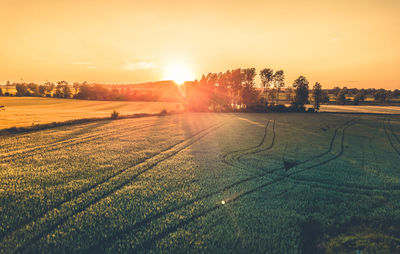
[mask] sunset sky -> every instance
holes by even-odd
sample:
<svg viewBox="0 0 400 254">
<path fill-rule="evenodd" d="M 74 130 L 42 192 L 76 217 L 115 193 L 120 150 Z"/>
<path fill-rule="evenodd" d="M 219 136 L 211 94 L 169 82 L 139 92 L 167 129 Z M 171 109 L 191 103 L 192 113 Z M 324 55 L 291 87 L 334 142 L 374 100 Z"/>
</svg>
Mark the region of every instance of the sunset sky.
<svg viewBox="0 0 400 254">
<path fill-rule="evenodd" d="M 167 79 L 170 66 L 183 66 L 192 73 L 193 78 L 200 78 L 203 73 L 224 71 L 228 69 L 244 67 L 283 69 L 286 75 L 286 84 L 290 84 L 300 75 L 306 76 L 310 82 L 320 81 L 325 88 L 336 86 L 390 88 L 400 88 L 400 0 L 375 0 L 329 1 L 319 0 L 297 1 L 293 0 L 279 1 L 216 1 L 164 0 L 158 1 L 44 0 L 0 0 L 0 84 L 7 81 L 16 82 L 21 80 L 39 82 L 65 80 L 70 82 L 125 83 L 135 83 Z"/>
</svg>

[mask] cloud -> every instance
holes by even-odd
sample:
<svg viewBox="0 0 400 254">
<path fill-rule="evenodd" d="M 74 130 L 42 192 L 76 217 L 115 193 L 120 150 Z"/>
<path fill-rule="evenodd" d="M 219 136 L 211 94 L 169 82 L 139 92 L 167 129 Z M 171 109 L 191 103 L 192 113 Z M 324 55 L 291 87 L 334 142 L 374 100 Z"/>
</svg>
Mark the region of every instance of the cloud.
<svg viewBox="0 0 400 254">
<path fill-rule="evenodd" d="M 122 65 L 122 69 L 127 70 L 147 69 L 156 68 L 156 64 L 153 62 L 135 62 L 133 63 L 129 61 L 126 61 L 125 64 Z"/>
</svg>

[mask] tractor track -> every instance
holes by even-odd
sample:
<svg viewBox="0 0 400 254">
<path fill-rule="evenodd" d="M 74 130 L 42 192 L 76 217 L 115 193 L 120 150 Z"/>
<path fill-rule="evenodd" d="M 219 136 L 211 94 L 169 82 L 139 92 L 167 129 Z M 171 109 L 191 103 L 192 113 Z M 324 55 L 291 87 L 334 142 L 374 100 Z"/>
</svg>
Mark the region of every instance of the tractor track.
<svg viewBox="0 0 400 254">
<path fill-rule="evenodd" d="M 243 159 L 242 161 L 243 156 L 250 154 L 255 154 L 272 149 L 275 143 L 276 135 L 275 129 L 275 125 L 276 121 L 274 119 L 272 129 L 272 140 L 270 145 L 264 149 L 259 148 L 261 147 L 256 147 L 258 148 L 251 151 L 246 151 L 245 153 L 241 153 L 235 158 L 234 159 L 238 162 L 243 164 Z M 263 144 L 265 140 L 265 138 L 264 137 Z M 268 128 L 268 127 L 269 126 L 265 127 Z"/>
<path fill-rule="evenodd" d="M 253 153 L 258 153 L 263 151 L 267 151 L 273 148 L 275 141 L 276 136 L 275 129 L 275 124 L 276 120 L 273 121 L 273 135 L 271 144 L 266 148 L 263 149 L 261 148 L 264 144 L 268 136 L 268 128 L 272 120 L 268 120 L 266 124 L 264 135 L 260 141 L 260 143 L 256 146 L 244 149 L 241 149 L 229 152 L 225 154 L 221 157 L 222 162 L 227 165 L 246 170 L 244 167 L 240 167 L 236 164 L 240 163 L 239 164 L 243 165 L 241 158 L 245 155 Z"/>
<path fill-rule="evenodd" d="M 326 160 L 321 162 L 297 171 L 288 174 L 277 178 L 271 181 L 258 186 L 254 188 L 243 192 L 237 195 L 230 199 L 225 200 L 225 204 L 217 204 L 193 216 L 188 218 L 181 221 L 177 224 L 165 230 L 151 238 L 143 242 L 137 249 L 140 249 L 140 247 L 146 248 L 151 247 L 154 242 L 162 239 L 193 221 L 201 217 L 205 216 L 214 211 L 226 205 L 266 187 L 280 182 L 286 179 L 291 177 L 291 176 L 300 172 L 314 168 L 328 163 L 338 158 L 343 154 L 344 150 L 344 138 L 345 130 L 352 125 L 350 123 L 344 127 L 342 132 L 342 136 L 340 140 L 340 150 L 338 154 Z"/>
<path fill-rule="evenodd" d="M 390 121 L 390 119 L 388 119 L 388 125 L 391 132 L 399 144 L 400 144 L 400 139 L 397 135 L 395 131 L 393 130 L 392 125 Z"/>
<path fill-rule="evenodd" d="M 231 151 L 221 156 L 221 160 L 226 164 L 231 166 L 235 166 L 234 165 L 228 158 L 228 157 L 233 156 L 238 153 L 242 152 L 251 151 L 260 147 L 263 145 L 267 137 L 268 131 L 268 127 L 271 121 L 272 120 L 268 120 L 264 129 L 264 134 L 259 144 L 255 146 L 248 148 Z"/>
<path fill-rule="evenodd" d="M 60 225 L 76 214 L 85 210 L 90 206 L 121 189 L 142 174 L 153 168 L 160 163 L 175 155 L 212 132 L 223 126 L 226 121 L 208 127 L 194 134 L 190 137 L 175 144 L 157 154 L 143 160 L 134 165 L 123 169 L 112 176 L 107 178 L 102 181 L 97 183 L 86 190 L 60 203 L 44 212 L 39 216 L 13 230 L 13 232 L 7 231 L 7 235 L 3 237 L 1 245 L 3 250 L 8 249 L 6 252 L 23 252 L 26 247 L 49 233 L 55 229 Z M 23 239 L 26 241 L 16 243 L 12 241 L 15 237 L 18 239 Z M 81 196 L 88 196 L 86 199 Z M 61 217 L 56 220 L 55 217 Z M 44 224 L 46 226 L 39 227 Z M 66 210 L 64 213 L 62 210 Z"/>
<path fill-rule="evenodd" d="M 318 159 L 328 154 L 332 151 L 335 139 L 336 139 L 337 134 L 338 130 L 342 127 L 346 127 L 347 125 L 352 124 L 353 120 L 349 120 L 344 124 L 335 128 L 333 136 L 331 137 L 328 149 L 324 152 L 311 157 L 298 163 L 297 166 L 304 164 L 313 160 Z M 252 166 L 254 167 L 260 171 L 264 173 L 270 174 L 273 173 L 278 170 L 282 170 L 283 168 L 284 167 L 280 167 L 270 170 L 265 170 L 264 168 Z M 232 162 L 232 163 L 228 164 L 237 168 L 242 169 L 243 165 L 241 164 L 240 166 Z M 260 174 L 263 175 L 265 174 Z"/>
<path fill-rule="evenodd" d="M 240 184 L 251 180 L 257 178 L 273 173 L 277 170 L 281 170 L 284 168 L 277 168 L 271 171 L 265 171 L 263 174 L 252 176 L 229 185 L 221 189 L 188 201 L 176 207 L 165 210 L 151 217 L 149 217 L 117 233 L 106 239 L 102 239 L 100 244 L 95 246 L 95 250 L 100 248 L 111 241 L 116 240 L 129 233 L 136 228 L 145 225 L 170 213 L 183 208 L 196 202 L 214 195 L 219 194 Z M 328 158 L 323 161 L 289 173 L 285 175 L 274 175 L 279 177 L 278 178 L 258 186 L 258 187 L 245 191 L 226 201 L 226 203 L 233 202 L 243 197 L 253 193 L 263 188 L 273 184 L 278 183 L 286 179 L 302 182 L 311 182 L 307 180 L 294 178 L 293 176 L 303 171 L 311 169 L 328 163 L 342 156 L 344 149 L 344 142 L 345 130 L 353 124 L 355 124 L 350 121 L 343 126 L 340 142 L 340 149 L 339 153 L 328 159 Z M 145 241 L 139 246 L 147 248 L 151 246 L 150 244 L 167 236 L 171 233 L 176 231 L 180 228 L 199 218 L 208 214 L 222 207 L 222 204 L 216 204 L 216 205 L 205 210 L 191 217 L 185 219 L 173 226 L 156 235 L 152 238 Z M 320 158 L 324 155 L 330 153 L 333 147 L 338 131 L 342 127 L 337 127 L 330 142 L 328 150 L 321 154 L 315 156 L 299 163 L 296 167 L 307 162 Z M 268 124 L 267 125 L 264 136 L 260 143 L 256 148 L 261 146 L 265 141 Z M 39 239 L 42 237 L 37 237 L 28 242 L 31 243 Z M 60 223 L 56 224 L 58 225 L 65 221 L 73 215 L 70 215 Z M 91 202 L 88 206 L 98 202 L 101 198 L 94 202 Z M 324 185 L 326 184 L 316 181 L 319 185 Z M 75 214 L 86 209 L 79 209 L 81 210 L 73 213 Z M 255 149 L 255 147 L 244 149 L 245 150 Z M 23 248 L 18 248 L 17 251 L 23 251 Z M 50 231 L 54 230 L 58 226 L 54 226 Z M 238 152 L 244 150 L 237 150 L 230 153 Z M 226 154 L 223 158 L 224 160 L 227 156 Z M 174 156 L 172 155 L 165 159 Z M 371 189 L 376 190 L 376 187 Z M 46 234 L 42 234 L 43 237 Z"/>
<path fill-rule="evenodd" d="M 391 126 L 390 123 L 390 119 L 384 119 L 383 122 L 384 130 L 387 138 L 390 144 L 393 149 L 397 154 L 399 157 L 400 155 L 400 150 L 397 149 L 393 141 L 388 132 L 387 128 L 389 128 L 389 127 L 386 126 Z M 391 130 L 392 130 L 392 134 L 397 140 L 397 136 L 394 133 L 392 129 L 390 128 Z M 384 122 L 387 121 L 387 123 Z"/>
<path fill-rule="evenodd" d="M 99 243 L 93 247 L 97 250 L 101 249 L 102 245 L 118 239 L 122 236 L 131 232 L 136 228 L 145 225 L 170 213 L 176 211 L 203 199 L 219 194 L 221 194 L 225 191 L 245 182 L 265 176 L 276 170 L 281 170 L 284 168 L 278 168 L 269 172 L 265 172 L 259 175 L 251 176 L 231 184 L 223 188 L 188 201 L 178 206 L 171 208 L 147 218 L 146 219 L 127 228 L 114 234 L 108 238 L 101 241 L 99 248 Z M 341 151 L 333 157 L 324 161 L 305 168 L 302 170 L 285 175 L 275 175 L 277 178 L 252 189 L 243 192 L 230 199 L 229 199 L 224 202 L 228 203 L 232 202 L 240 198 L 248 195 L 268 186 L 282 181 L 289 178 L 294 174 L 319 166 L 326 164 L 335 159 L 339 158 L 343 153 L 344 145 L 343 147 L 345 129 L 352 125 L 350 121 L 345 124 L 342 132 L 341 145 Z M 216 204 L 215 206 L 210 208 L 203 212 L 181 222 L 171 230 L 167 230 L 161 233 L 161 237 L 156 236 L 147 242 L 151 243 L 162 238 L 184 226 L 190 222 L 222 207 L 222 204 Z M 338 127 L 333 136 L 328 151 L 321 154 L 329 153 L 332 150 L 334 141 L 336 139 Z M 317 155 L 316 158 L 320 158 Z M 306 161 L 312 160 L 310 159 Z"/>
</svg>

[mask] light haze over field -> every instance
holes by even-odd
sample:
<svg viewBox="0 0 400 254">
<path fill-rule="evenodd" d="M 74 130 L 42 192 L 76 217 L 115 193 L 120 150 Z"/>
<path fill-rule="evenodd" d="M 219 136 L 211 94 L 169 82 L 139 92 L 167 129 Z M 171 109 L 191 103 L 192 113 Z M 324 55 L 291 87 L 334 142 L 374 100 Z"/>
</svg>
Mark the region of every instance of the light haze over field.
<svg viewBox="0 0 400 254">
<path fill-rule="evenodd" d="M 321 1 L 317 0 L 301 1 L 139 1 L 68 1 L 64 0 L 54 1 L 40 0 L 36 1 L 0 0 L 0 82 L 11 81 L 43 82 L 49 80 L 83 81 L 105 83 L 134 83 L 168 79 L 166 72 L 171 65 L 186 66 L 191 72 L 193 78 L 200 78 L 203 73 L 219 71 L 241 67 L 255 67 L 259 70 L 265 67 L 285 70 L 287 85 L 300 75 L 305 75 L 311 82 L 320 81 L 325 88 L 336 86 L 388 88 L 393 89 L 400 87 L 400 1 L 390 0 Z"/>
</svg>

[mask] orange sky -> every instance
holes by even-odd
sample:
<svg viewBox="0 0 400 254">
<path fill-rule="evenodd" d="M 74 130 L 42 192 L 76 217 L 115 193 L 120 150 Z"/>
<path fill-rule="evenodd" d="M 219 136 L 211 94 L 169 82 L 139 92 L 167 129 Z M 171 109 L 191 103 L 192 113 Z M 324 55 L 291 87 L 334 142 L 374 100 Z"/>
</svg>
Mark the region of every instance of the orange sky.
<svg viewBox="0 0 400 254">
<path fill-rule="evenodd" d="M 21 80 L 39 82 L 60 80 L 111 83 L 132 83 L 161 80 L 168 65 L 175 62 L 184 63 L 194 72 L 196 79 L 206 72 L 217 72 L 239 67 L 246 67 L 282 69 L 286 72 L 286 83 L 291 85 L 296 77 L 303 74 L 313 83 L 319 80 L 326 89 L 335 85 L 353 87 L 400 88 L 400 0 L 375 0 L 329 1 L 319 0 L 297 1 L 250 1 L 217 1 L 165 0 L 161 1 L 41 0 L 0 0 L 0 82 Z"/>
</svg>

